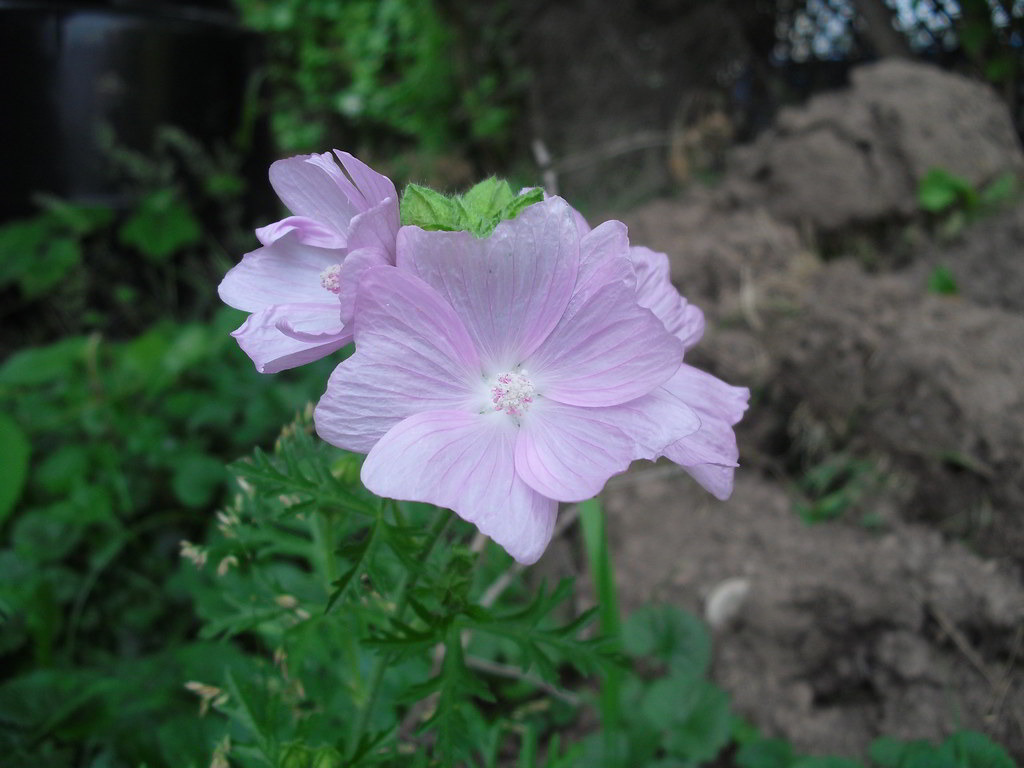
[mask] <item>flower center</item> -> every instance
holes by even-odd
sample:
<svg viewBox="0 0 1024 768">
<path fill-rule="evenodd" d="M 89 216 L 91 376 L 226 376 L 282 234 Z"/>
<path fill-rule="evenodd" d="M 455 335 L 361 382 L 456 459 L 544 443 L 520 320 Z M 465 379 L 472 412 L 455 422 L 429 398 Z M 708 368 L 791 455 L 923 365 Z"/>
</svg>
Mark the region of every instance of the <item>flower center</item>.
<svg viewBox="0 0 1024 768">
<path fill-rule="evenodd" d="M 520 372 L 506 372 L 497 376 L 490 392 L 494 410 L 502 411 L 511 416 L 520 416 L 528 410 L 536 389 L 524 370 Z"/>
<path fill-rule="evenodd" d="M 340 292 L 340 280 L 341 264 L 334 264 L 324 269 L 320 275 L 320 281 L 323 288 L 332 293 L 337 294 Z"/>
</svg>

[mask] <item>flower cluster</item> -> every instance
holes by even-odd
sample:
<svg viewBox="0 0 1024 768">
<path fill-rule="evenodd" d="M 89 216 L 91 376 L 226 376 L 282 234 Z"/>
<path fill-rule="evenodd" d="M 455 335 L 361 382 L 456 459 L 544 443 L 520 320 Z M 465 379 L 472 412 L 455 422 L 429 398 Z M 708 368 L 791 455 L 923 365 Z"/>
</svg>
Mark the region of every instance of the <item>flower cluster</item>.
<svg viewBox="0 0 1024 768">
<path fill-rule="evenodd" d="M 340 168 L 328 154 L 279 161 L 271 167 L 271 183 L 294 215 L 258 231 L 262 245 L 227 274 L 219 290 L 225 302 L 254 314 L 234 334 L 260 370 L 268 373 L 317 359 L 354 339 L 356 352 L 336 368 L 314 413 L 318 435 L 336 446 L 367 454 L 361 474 L 365 486 L 381 496 L 427 502 L 451 508 L 523 563 L 536 562 L 551 538 L 558 502 L 581 501 L 598 493 L 609 477 L 626 469 L 633 460 L 666 457 L 679 464 L 719 499 L 730 495 L 737 451 L 733 426 L 745 411 L 749 394 L 685 363 L 684 355 L 702 336 L 705 318 L 671 286 L 667 256 L 629 244 L 625 225 L 612 220 L 592 229 L 565 201 L 555 196 L 532 204 L 482 238 L 468 231 L 431 231 L 415 226 L 399 227 L 398 200 L 391 182 L 347 154 L 337 152 Z"/>
</svg>

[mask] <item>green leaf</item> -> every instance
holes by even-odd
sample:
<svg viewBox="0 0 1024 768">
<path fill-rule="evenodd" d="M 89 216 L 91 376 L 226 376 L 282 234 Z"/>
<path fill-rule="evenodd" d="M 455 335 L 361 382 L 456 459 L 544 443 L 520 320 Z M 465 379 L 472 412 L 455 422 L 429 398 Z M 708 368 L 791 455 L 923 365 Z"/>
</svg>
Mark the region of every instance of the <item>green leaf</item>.
<svg viewBox="0 0 1024 768">
<path fill-rule="evenodd" d="M 958 292 L 958 287 L 955 279 L 951 271 L 945 265 L 937 265 L 928 277 L 928 289 L 930 292 L 942 295 L 956 295 Z"/>
<path fill-rule="evenodd" d="M 760 739 L 743 745 L 738 751 L 735 758 L 737 768 L 789 768 L 794 759 L 793 748 L 789 742 L 782 739 Z"/>
<path fill-rule="evenodd" d="M 118 235 L 121 242 L 134 247 L 144 255 L 155 261 L 163 261 L 183 248 L 198 242 L 201 237 L 201 228 L 189 206 L 178 197 L 174 189 L 164 189 L 152 193 L 142 199 L 137 210 L 119 229 Z"/>
<path fill-rule="evenodd" d="M 429 188 L 410 183 L 403 192 L 400 207 L 402 225 L 417 226 L 426 230 L 439 230 L 450 231 L 458 229 L 458 208 L 452 200 Z"/>
<path fill-rule="evenodd" d="M 476 184 L 460 198 L 466 211 L 472 216 L 478 219 L 483 220 L 496 217 L 508 206 L 514 201 L 516 196 L 506 181 L 491 177 Z"/>
<path fill-rule="evenodd" d="M 0 524 L 8 516 L 20 496 L 26 480 L 30 450 L 30 443 L 16 423 L 7 415 L 0 413 L 0 455 L 3 459 L 0 463 Z"/>
<path fill-rule="evenodd" d="M 81 248 L 76 240 L 65 237 L 51 239 L 37 255 L 37 259 L 33 267 L 23 273 L 19 282 L 22 290 L 28 298 L 38 297 L 58 285 L 70 271 L 81 263 Z"/>
<path fill-rule="evenodd" d="M 83 360 L 87 339 L 83 337 L 71 337 L 47 346 L 27 349 L 14 353 L 0 368 L 0 386 L 37 386 L 56 379 L 72 377 L 77 363 Z"/>
<path fill-rule="evenodd" d="M 212 499 L 227 477 L 226 469 L 222 462 L 204 454 L 194 453 L 175 460 L 174 471 L 172 478 L 172 488 L 179 501 L 189 507 L 196 508 L 206 506 Z"/>
<path fill-rule="evenodd" d="M 829 756 L 822 757 L 805 757 L 792 764 L 789 768 L 865 768 L 861 762 L 848 758 Z M 931 768 L 939 768 L 939 766 L 934 766 Z"/>
<path fill-rule="evenodd" d="M 704 692 L 705 681 L 687 674 L 675 674 L 657 680 L 649 686 L 642 699 L 641 706 L 645 719 L 656 729 L 665 730 L 684 724 L 693 713 Z"/>
<path fill-rule="evenodd" d="M 969 207 L 972 197 L 977 195 L 972 186 L 964 179 L 942 168 L 931 168 L 920 180 L 917 189 L 918 204 L 923 210 L 933 213 L 940 213 L 958 202 L 962 202 Z"/>
<path fill-rule="evenodd" d="M 711 658 L 711 638 L 703 624 L 698 618 L 673 606 L 644 606 L 636 611 L 626 620 L 622 634 L 623 648 L 630 655 L 636 658 L 653 655 L 668 663 L 676 671 L 685 672 L 698 677 L 705 674 Z"/>
<path fill-rule="evenodd" d="M 670 753 L 698 764 L 713 759 L 729 741 L 731 720 L 727 694 L 711 683 L 703 682 L 697 700 L 693 705 L 690 715 L 684 722 L 667 732 L 665 746 Z"/>
<path fill-rule="evenodd" d="M 995 206 L 1011 200 L 1016 192 L 1017 184 L 1017 178 L 1013 172 L 1007 172 L 1002 174 L 985 186 L 980 193 L 980 201 L 982 205 L 989 206 Z"/>
<path fill-rule="evenodd" d="M 951 747 L 957 759 L 957 765 L 963 768 L 1015 768 L 1015 764 L 1004 748 L 995 743 L 984 734 L 970 731 L 960 731 L 949 737 L 943 745 Z"/>
</svg>

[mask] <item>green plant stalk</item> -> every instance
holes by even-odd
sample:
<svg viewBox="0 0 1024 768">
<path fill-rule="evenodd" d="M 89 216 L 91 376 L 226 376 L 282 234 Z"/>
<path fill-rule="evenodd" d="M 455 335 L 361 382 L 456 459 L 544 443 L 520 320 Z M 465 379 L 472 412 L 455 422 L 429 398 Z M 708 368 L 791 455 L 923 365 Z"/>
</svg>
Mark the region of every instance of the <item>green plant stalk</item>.
<svg viewBox="0 0 1024 768">
<path fill-rule="evenodd" d="M 377 656 L 370 674 L 367 698 L 354 725 L 348 751 L 348 759 L 352 758 L 364 734 L 382 682 L 384 673 L 390 664 L 392 657 L 391 652 Z M 420 562 L 425 562 L 447 526 L 451 521 L 454 515 L 448 510 L 441 507 L 428 532 L 427 538 L 419 558 Z M 419 573 L 410 574 L 407 570 L 403 576 L 396 595 L 394 616 L 400 621 L 408 604 L 408 597 L 418 581 Z M 396 502 L 394 508 L 397 518 L 402 519 Z"/>
<path fill-rule="evenodd" d="M 597 595 L 599 624 L 602 634 L 617 643 L 621 633 L 621 621 L 614 575 L 606 534 L 605 516 L 599 499 L 595 498 L 580 503 L 580 519 L 587 559 Z M 610 737 L 621 722 L 621 691 L 622 675 L 618 668 L 612 667 L 608 671 L 603 682 L 600 699 L 600 712 L 605 734 Z"/>
</svg>

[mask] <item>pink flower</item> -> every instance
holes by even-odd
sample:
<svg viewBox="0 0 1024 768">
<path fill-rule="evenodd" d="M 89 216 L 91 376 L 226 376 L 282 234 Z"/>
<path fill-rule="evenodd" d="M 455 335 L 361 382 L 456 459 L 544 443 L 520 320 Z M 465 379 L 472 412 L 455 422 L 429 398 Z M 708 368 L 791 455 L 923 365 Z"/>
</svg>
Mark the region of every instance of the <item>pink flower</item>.
<svg viewBox="0 0 1024 768">
<path fill-rule="evenodd" d="M 349 154 L 335 150 L 339 164 L 330 153 L 295 157 L 275 162 L 270 169 L 270 182 L 281 199 L 294 215 L 257 230 L 262 247 L 245 255 L 240 263 L 228 272 L 217 290 L 223 302 L 252 314 L 233 334 L 260 372 L 271 373 L 311 362 L 333 352 L 351 341 L 355 293 L 360 273 L 369 266 L 394 263 L 396 237 L 399 226 L 398 197 L 392 182 Z"/>
<path fill-rule="evenodd" d="M 379 495 L 447 506 L 491 537 L 522 563 L 533 563 L 544 551 L 552 532 L 558 501 L 577 501 L 596 495 L 610 476 L 625 469 L 641 450 L 659 451 L 699 429 L 696 413 L 663 387 L 678 371 L 684 347 L 652 313 L 637 303 L 636 283 L 623 224 L 612 221 L 580 237 L 571 208 L 557 197 L 527 208 L 517 219 L 500 223 L 492 235 L 481 240 L 466 232 L 429 232 L 406 226 L 398 235 L 397 267 L 374 267 L 364 271 L 356 300 L 355 354 L 337 367 L 314 414 L 318 434 L 333 445 L 368 454 L 361 473 L 364 484 Z"/>
</svg>

